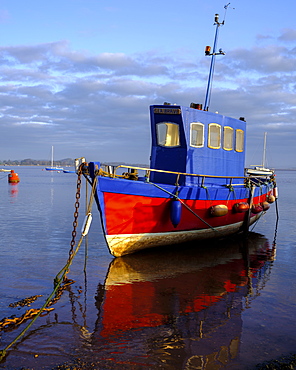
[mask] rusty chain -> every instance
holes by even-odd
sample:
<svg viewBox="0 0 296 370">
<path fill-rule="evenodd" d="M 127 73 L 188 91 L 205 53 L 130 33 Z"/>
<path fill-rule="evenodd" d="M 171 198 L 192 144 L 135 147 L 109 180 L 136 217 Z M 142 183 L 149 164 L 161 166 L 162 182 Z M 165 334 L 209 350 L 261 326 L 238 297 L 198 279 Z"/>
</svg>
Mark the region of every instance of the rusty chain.
<svg viewBox="0 0 296 370">
<path fill-rule="evenodd" d="M 31 319 L 36 316 L 40 312 L 40 308 L 34 309 L 32 308 L 27 310 L 22 316 L 18 317 L 12 316 L 7 318 L 7 317 L 3 318 L 0 322 L 0 331 L 5 330 L 12 330 L 14 329 L 29 319 Z M 54 304 L 60 299 L 63 293 L 71 284 L 75 283 L 75 281 L 71 279 L 67 279 L 63 281 L 63 285 L 59 287 L 53 299 L 50 300 L 45 308 L 43 309 L 44 313 L 42 316 L 46 315 L 46 314 L 51 311 L 55 309 L 49 307 Z M 9 307 L 13 307 L 12 308 L 20 306 L 20 307 L 29 306 L 34 302 L 43 295 L 35 295 L 14 303 L 9 304 Z"/>
<path fill-rule="evenodd" d="M 77 246 L 75 252 L 74 249 L 76 236 L 77 232 L 78 220 L 80 201 L 81 182 L 81 178 L 83 171 L 83 162 L 79 168 L 77 172 L 78 177 L 77 181 L 77 185 L 74 218 L 73 225 L 72 238 L 70 247 L 68 260 L 66 264 L 63 268 L 57 275 L 54 280 L 54 288 L 49 296 L 46 301 L 40 309 L 27 310 L 23 316 L 19 318 L 5 318 L 0 322 L 1 326 L 0 329 L 12 325 L 18 325 L 22 323 L 28 319 L 32 319 L 32 320 L 17 337 L 2 350 L 0 350 L 0 362 L 6 355 L 7 350 L 15 344 L 25 333 L 33 324 L 40 315 L 41 317 L 42 311 L 45 314 L 54 308 L 47 307 L 57 302 L 66 286 L 72 284 L 74 281 L 66 278 L 66 275 L 69 271 L 69 267 L 71 264 L 74 257 L 78 251 L 81 245 L 83 238 L 83 234 Z M 94 191 L 96 184 L 96 178 L 93 184 L 92 195 L 89 206 L 89 209 L 93 201 L 94 195 Z"/>
<path fill-rule="evenodd" d="M 71 244 L 70 242 L 69 258 L 71 258 L 74 249 L 77 232 L 76 230 L 78 225 L 78 218 L 79 214 L 78 209 L 79 211 L 80 201 L 81 181 L 82 171 L 81 166 L 78 170 L 77 186 L 76 195 L 76 199 L 74 207 L 75 207 L 74 216 L 73 226 L 72 237 Z"/>
</svg>

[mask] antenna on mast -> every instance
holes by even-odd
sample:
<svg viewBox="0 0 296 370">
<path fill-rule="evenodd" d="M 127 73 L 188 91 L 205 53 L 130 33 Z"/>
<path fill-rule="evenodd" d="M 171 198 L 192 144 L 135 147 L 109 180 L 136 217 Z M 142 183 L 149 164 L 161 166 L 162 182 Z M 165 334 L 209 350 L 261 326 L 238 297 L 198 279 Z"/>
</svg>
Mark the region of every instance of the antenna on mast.
<svg viewBox="0 0 296 370">
<path fill-rule="evenodd" d="M 224 24 L 226 17 L 226 13 L 228 8 L 230 4 L 231 3 L 229 3 L 225 5 L 224 8 L 225 9 L 223 22 L 222 23 Z M 232 8 L 230 9 L 234 9 L 236 8 Z"/>
<path fill-rule="evenodd" d="M 229 3 L 224 6 L 225 11 L 224 16 L 224 20 L 221 22 L 219 22 L 219 14 L 215 14 L 214 23 L 215 26 L 216 24 L 216 29 L 213 48 L 213 52 L 211 54 L 211 48 L 210 46 L 206 46 L 205 51 L 205 55 L 207 56 L 211 56 L 211 62 L 208 80 L 206 95 L 205 99 L 204 110 L 207 111 L 209 110 L 209 104 L 212 86 L 213 76 L 215 64 L 215 59 L 216 55 L 225 55 L 225 52 L 220 48 L 218 52 L 216 52 L 217 43 L 219 30 L 219 27 L 225 23 L 226 12 L 230 4 L 231 3 Z"/>
</svg>

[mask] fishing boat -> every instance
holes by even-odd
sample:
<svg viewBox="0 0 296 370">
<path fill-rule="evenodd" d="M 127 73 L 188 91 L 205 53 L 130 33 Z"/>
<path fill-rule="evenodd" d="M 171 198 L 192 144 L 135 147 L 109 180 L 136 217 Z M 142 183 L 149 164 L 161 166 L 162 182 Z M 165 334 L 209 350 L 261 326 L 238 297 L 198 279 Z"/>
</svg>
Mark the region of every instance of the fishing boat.
<svg viewBox="0 0 296 370">
<path fill-rule="evenodd" d="M 59 166 L 54 166 L 54 148 L 52 145 L 51 152 L 51 166 L 49 167 L 44 168 L 48 171 L 61 171 L 59 172 L 63 171 L 63 168 Z"/>
<path fill-rule="evenodd" d="M 204 107 L 200 104 L 192 103 L 188 106 L 164 104 L 150 106 L 150 116 L 152 143 L 149 168 L 122 164 L 115 166 L 105 165 L 99 162 L 86 162 L 83 158 L 76 161 L 77 172 L 83 174 L 93 186 L 97 206 L 100 213 L 104 233 L 110 253 L 117 257 L 136 252 L 144 249 L 203 239 L 224 237 L 242 231 L 246 234 L 249 226 L 261 217 L 276 199 L 276 184 L 274 175 L 265 174 L 263 178 L 245 174 L 246 122 L 243 116 L 237 119 L 209 111 L 209 103 L 216 55 L 225 55 L 222 50 L 216 51 L 217 40 L 219 27 L 224 24 L 216 13 L 214 24 L 216 28 L 213 50 L 208 45 L 205 50 L 205 55 L 211 57 L 210 69 Z"/>
<path fill-rule="evenodd" d="M 274 171 L 266 167 L 266 144 L 267 132 L 265 132 L 264 135 L 263 152 L 262 161 L 261 165 L 257 166 L 252 166 L 252 168 L 249 168 L 246 170 L 248 175 L 262 176 L 260 175 L 266 176 L 266 175 L 270 176 L 272 175 Z"/>
</svg>

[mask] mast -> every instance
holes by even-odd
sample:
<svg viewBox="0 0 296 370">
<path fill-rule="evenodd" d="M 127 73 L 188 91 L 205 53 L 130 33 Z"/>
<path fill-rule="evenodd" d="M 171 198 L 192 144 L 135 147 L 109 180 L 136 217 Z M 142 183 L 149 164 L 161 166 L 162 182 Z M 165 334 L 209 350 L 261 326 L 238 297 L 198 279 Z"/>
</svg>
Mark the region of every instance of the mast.
<svg viewBox="0 0 296 370">
<path fill-rule="evenodd" d="M 51 158 L 51 167 L 53 167 L 53 161 L 54 153 L 53 155 L 54 148 L 52 145 Z"/>
<path fill-rule="evenodd" d="M 266 142 L 267 132 L 265 132 L 264 135 L 264 141 L 263 152 L 262 163 L 262 167 L 265 168 L 266 158 Z"/>
<path fill-rule="evenodd" d="M 219 32 L 219 27 L 224 24 L 224 19 L 223 22 L 219 22 L 219 14 L 215 14 L 214 25 L 216 25 L 216 29 L 213 47 L 213 51 L 211 54 L 211 48 L 210 46 L 206 46 L 205 51 L 205 55 L 208 56 L 212 56 L 211 61 L 209 74 L 207 88 L 205 100 L 204 109 L 206 111 L 208 111 L 211 92 L 212 83 L 215 64 L 215 59 L 216 55 L 225 55 L 225 52 L 221 49 L 220 48 L 218 52 L 216 52 L 218 36 Z M 227 11 L 227 8 L 230 3 L 224 7 Z"/>
</svg>

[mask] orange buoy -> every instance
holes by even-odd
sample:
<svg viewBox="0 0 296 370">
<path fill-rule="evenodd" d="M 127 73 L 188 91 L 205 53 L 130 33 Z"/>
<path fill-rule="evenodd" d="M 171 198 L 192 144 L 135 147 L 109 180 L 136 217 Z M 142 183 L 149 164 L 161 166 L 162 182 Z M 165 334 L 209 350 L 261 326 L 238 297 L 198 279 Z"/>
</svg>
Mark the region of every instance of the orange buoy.
<svg viewBox="0 0 296 370">
<path fill-rule="evenodd" d="M 11 183 L 16 183 L 20 182 L 20 179 L 17 173 L 14 172 L 14 170 L 11 170 L 10 174 L 8 176 L 8 182 Z"/>
<path fill-rule="evenodd" d="M 270 207 L 270 204 L 266 201 L 265 201 L 261 203 L 261 205 L 263 209 L 263 211 L 267 211 Z"/>
<path fill-rule="evenodd" d="M 259 204 L 253 204 L 251 210 L 253 214 L 257 214 L 263 211 L 263 207 Z"/>
<path fill-rule="evenodd" d="M 214 216 L 218 217 L 226 215 L 228 212 L 228 207 L 225 205 L 215 205 L 210 208 L 210 213 L 213 217 Z"/>
<path fill-rule="evenodd" d="M 233 208 L 234 211 L 238 213 L 240 213 L 247 212 L 249 209 L 249 204 L 245 202 L 239 202 L 241 203 L 236 203 Z"/>
<path fill-rule="evenodd" d="M 276 197 L 274 195 L 270 194 L 266 196 L 266 201 L 269 203 L 273 203 L 276 199 Z"/>
</svg>

